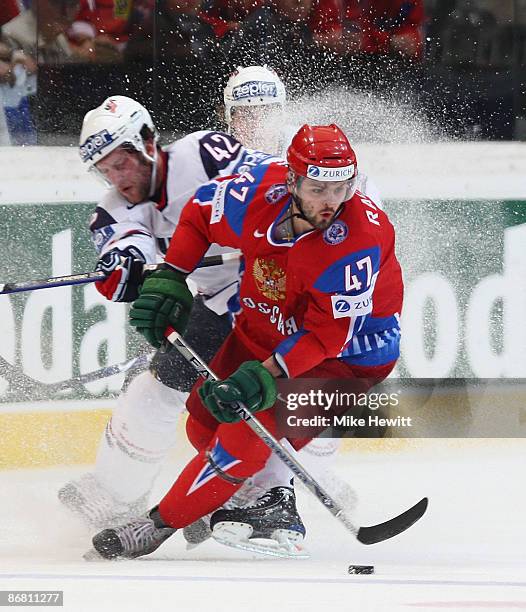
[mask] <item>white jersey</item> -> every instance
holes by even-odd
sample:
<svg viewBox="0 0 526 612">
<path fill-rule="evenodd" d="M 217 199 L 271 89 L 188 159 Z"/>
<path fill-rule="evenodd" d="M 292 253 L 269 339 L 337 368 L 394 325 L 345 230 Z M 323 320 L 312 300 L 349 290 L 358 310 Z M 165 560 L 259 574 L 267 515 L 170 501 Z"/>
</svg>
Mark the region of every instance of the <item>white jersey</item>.
<svg viewBox="0 0 526 612">
<path fill-rule="evenodd" d="M 261 163 L 269 163 L 277 158 L 258 151 L 247 149 L 231 136 L 220 132 L 210 131 L 199 131 L 190 134 L 164 148 L 159 154 L 164 156 L 166 171 L 159 190 L 151 199 L 135 205 L 131 204 L 112 187 L 99 203 L 90 222 L 90 228 L 95 248 L 100 256 L 115 248 L 124 249 L 133 245 L 140 252 L 148 264 L 161 262 L 178 222 L 183 207 L 201 185 L 216 177 L 240 174 Z M 219 314 L 226 312 L 226 301 L 237 291 L 238 265 L 233 262 L 228 264 L 195 270 L 189 277 L 202 295 L 210 300 L 208 305 Z M 208 251 L 209 256 L 230 250 L 213 244 Z"/>
</svg>

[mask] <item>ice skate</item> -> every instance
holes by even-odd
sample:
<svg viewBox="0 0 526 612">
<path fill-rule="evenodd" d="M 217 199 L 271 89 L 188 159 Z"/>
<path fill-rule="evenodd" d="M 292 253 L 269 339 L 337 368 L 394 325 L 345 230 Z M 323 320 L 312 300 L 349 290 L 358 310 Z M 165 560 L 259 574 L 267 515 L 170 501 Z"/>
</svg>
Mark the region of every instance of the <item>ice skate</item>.
<svg viewBox="0 0 526 612">
<path fill-rule="evenodd" d="M 207 515 L 198 519 L 189 525 L 183 528 L 183 535 L 186 541 L 186 549 L 191 550 L 206 541 L 212 536 L 212 532 L 210 528 L 210 515 Z"/>
<path fill-rule="evenodd" d="M 309 558 L 302 545 L 306 530 L 296 508 L 294 489 L 287 487 L 279 486 L 271 489 L 265 493 L 254 503 L 244 508 L 220 509 L 213 514 L 210 520 L 210 526 L 214 539 L 223 544 L 239 549 L 273 556 L 293 558 Z"/>
<path fill-rule="evenodd" d="M 58 492 L 58 497 L 61 503 L 71 511 L 80 516 L 90 527 L 101 528 L 125 522 L 134 517 L 142 515 L 147 511 L 147 495 L 143 496 L 133 503 L 128 504 L 114 498 L 99 482 L 94 474 L 86 473 L 77 480 L 73 480 L 65 484 Z"/>
<path fill-rule="evenodd" d="M 210 527 L 210 521 L 211 513 L 197 520 L 183 529 L 183 535 L 187 543 L 186 550 L 191 550 L 210 538 L 212 534 Z M 253 484 L 252 480 L 248 479 L 240 489 L 224 504 L 223 509 L 232 509 L 245 507 L 258 499 L 266 490 L 260 486 Z"/>
<path fill-rule="evenodd" d="M 103 559 L 132 559 L 152 553 L 177 530 L 164 524 L 158 512 L 158 507 L 155 507 L 144 516 L 136 518 L 121 526 L 105 529 L 94 536 L 92 541 L 95 550 Z"/>
</svg>

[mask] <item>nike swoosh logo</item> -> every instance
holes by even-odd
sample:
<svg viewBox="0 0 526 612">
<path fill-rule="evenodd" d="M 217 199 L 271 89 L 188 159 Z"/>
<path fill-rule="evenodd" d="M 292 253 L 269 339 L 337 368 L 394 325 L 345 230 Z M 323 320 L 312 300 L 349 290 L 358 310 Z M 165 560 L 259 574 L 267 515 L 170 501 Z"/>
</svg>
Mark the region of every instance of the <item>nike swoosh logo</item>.
<svg viewBox="0 0 526 612">
<path fill-rule="evenodd" d="M 264 237 L 265 235 L 265 233 L 261 233 L 260 231 L 256 229 L 254 232 L 253 236 L 257 238 Z"/>
</svg>

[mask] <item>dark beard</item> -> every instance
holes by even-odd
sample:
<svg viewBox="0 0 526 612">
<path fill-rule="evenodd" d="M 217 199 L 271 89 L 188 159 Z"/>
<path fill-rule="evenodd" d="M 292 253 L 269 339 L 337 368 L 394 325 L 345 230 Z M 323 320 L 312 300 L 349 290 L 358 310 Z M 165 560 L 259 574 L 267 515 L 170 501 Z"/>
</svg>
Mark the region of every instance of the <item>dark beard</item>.
<svg viewBox="0 0 526 612">
<path fill-rule="evenodd" d="M 306 215 L 307 218 L 309 223 L 316 229 L 320 230 L 324 230 L 328 228 L 333 222 L 335 218 L 335 217 L 334 213 L 331 218 L 327 220 L 323 220 L 317 223 L 312 220 Z"/>
<path fill-rule="evenodd" d="M 316 222 L 314 217 L 305 213 L 302 204 L 302 199 L 295 195 L 294 194 L 293 199 L 294 203 L 300 214 L 296 215 L 305 220 L 315 229 L 323 231 L 327 229 L 334 221 L 338 210 L 334 213 L 330 219 Z"/>
</svg>

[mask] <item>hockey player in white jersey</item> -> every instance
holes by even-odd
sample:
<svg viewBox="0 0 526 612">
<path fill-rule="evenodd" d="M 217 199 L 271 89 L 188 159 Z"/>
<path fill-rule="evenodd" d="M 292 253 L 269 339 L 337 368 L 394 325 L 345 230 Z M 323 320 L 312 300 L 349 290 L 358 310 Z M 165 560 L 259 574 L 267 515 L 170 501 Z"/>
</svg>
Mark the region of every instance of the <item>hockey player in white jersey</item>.
<svg viewBox="0 0 526 612">
<path fill-rule="evenodd" d="M 88 170 L 99 176 L 110 187 L 97 206 L 90 223 L 93 241 L 99 256 L 97 269 L 106 272 L 106 280 L 96 283 L 97 288 L 109 301 L 128 302 L 135 300 L 142 281 L 143 265 L 161 261 L 178 221 L 182 207 L 199 186 L 214 178 L 243 172 L 258 164 L 276 160 L 272 156 L 245 148 L 231 136 L 220 132 L 197 131 L 162 149 L 158 144 L 158 133 L 147 110 L 137 102 L 124 96 L 113 96 L 85 116 L 80 139 L 80 156 Z M 90 523 L 98 526 L 136 514 L 148 505 L 147 498 L 162 463 L 175 441 L 177 424 L 188 391 L 197 377 L 194 371 L 175 351 L 154 356 L 151 370 L 136 377 L 122 395 L 100 442 L 94 472 L 66 484 L 59 492 L 59 498 L 67 507 L 79 513 Z M 217 267 L 199 270 L 191 277 L 199 295 L 191 317 L 187 339 L 207 359 L 211 358 L 232 326 L 227 314 L 227 300 L 237 292 L 238 264 L 230 263 Z M 216 254 L 224 250 L 214 245 L 208 254 Z"/>
<path fill-rule="evenodd" d="M 286 91 L 283 83 L 275 71 L 265 65 L 261 66 L 239 67 L 230 75 L 223 93 L 224 105 L 224 117 L 228 133 L 246 146 L 274 153 L 284 157 L 288 130 L 284 131 L 283 125 L 285 120 Z"/>
<path fill-rule="evenodd" d="M 237 67 L 228 80 L 223 94 L 224 104 L 224 117 L 228 133 L 246 146 L 272 153 L 284 159 L 291 140 L 301 125 L 291 125 L 287 104 L 286 90 L 284 84 L 276 72 L 268 65 L 259 66 Z M 382 203 L 378 189 L 367 175 L 360 172 L 358 179 L 358 190 L 367 195 L 382 208 Z"/>
</svg>

